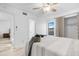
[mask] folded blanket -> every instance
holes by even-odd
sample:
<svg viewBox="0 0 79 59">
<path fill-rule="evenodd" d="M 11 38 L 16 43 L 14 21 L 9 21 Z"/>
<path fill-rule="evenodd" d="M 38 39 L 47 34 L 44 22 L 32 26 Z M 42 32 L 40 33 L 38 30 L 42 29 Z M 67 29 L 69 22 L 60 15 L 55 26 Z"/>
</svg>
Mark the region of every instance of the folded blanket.
<svg viewBox="0 0 79 59">
<path fill-rule="evenodd" d="M 31 56 L 32 47 L 33 43 L 38 42 L 40 42 L 40 37 L 32 37 L 32 38 L 29 43 L 29 49 L 28 47 L 29 51 L 28 56 Z"/>
</svg>

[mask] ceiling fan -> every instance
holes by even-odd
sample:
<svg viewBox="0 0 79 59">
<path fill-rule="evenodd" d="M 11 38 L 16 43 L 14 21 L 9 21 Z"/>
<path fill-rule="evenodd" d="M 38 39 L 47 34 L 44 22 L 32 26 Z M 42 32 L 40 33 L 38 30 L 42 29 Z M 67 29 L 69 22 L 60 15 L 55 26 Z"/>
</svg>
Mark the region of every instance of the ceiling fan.
<svg viewBox="0 0 79 59">
<path fill-rule="evenodd" d="M 42 6 L 40 7 L 33 8 L 33 10 L 42 10 L 44 12 L 48 12 L 53 11 L 51 12 L 56 12 L 57 8 L 55 7 L 57 7 L 57 3 L 42 3 Z"/>
</svg>

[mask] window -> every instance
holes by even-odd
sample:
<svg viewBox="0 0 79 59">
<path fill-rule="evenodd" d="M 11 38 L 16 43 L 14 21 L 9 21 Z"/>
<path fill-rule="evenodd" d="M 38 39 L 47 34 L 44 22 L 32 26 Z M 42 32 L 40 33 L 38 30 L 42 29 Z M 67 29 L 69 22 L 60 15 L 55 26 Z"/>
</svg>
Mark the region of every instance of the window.
<svg viewBox="0 0 79 59">
<path fill-rule="evenodd" d="M 54 31 L 56 24 L 55 19 L 52 19 L 48 21 L 48 35 L 54 35 Z"/>
</svg>

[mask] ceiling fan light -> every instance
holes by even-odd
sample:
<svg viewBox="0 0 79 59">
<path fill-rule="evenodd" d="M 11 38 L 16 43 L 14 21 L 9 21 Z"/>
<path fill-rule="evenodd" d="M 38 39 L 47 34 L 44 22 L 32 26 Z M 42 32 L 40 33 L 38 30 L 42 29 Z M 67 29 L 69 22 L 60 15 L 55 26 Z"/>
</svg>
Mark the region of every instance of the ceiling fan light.
<svg viewBox="0 0 79 59">
<path fill-rule="evenodd" d="M 47 7 L 43 8 L 43 10 L 47 12 L 50 11 L 50 7 Z"/>
</svg>

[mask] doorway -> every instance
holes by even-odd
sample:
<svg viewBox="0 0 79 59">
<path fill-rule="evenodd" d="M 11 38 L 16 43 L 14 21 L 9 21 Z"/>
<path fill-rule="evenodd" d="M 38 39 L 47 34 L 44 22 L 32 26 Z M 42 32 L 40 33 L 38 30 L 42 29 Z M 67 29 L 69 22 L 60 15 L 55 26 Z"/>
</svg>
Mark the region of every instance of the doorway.
<svg viewBox="0 0 79 59">
<path fill-rule="evenodd" d="M 14 30 L 14 26 L 13 23 L 14 25 L 13 20 L 13 15 L 7 13 L 2 11 L 0 11 L 0 52 L 1 50 L 0 54 L 3 50 L 4 51 L 12 47 L 12 42 Z"/>
</svg>

